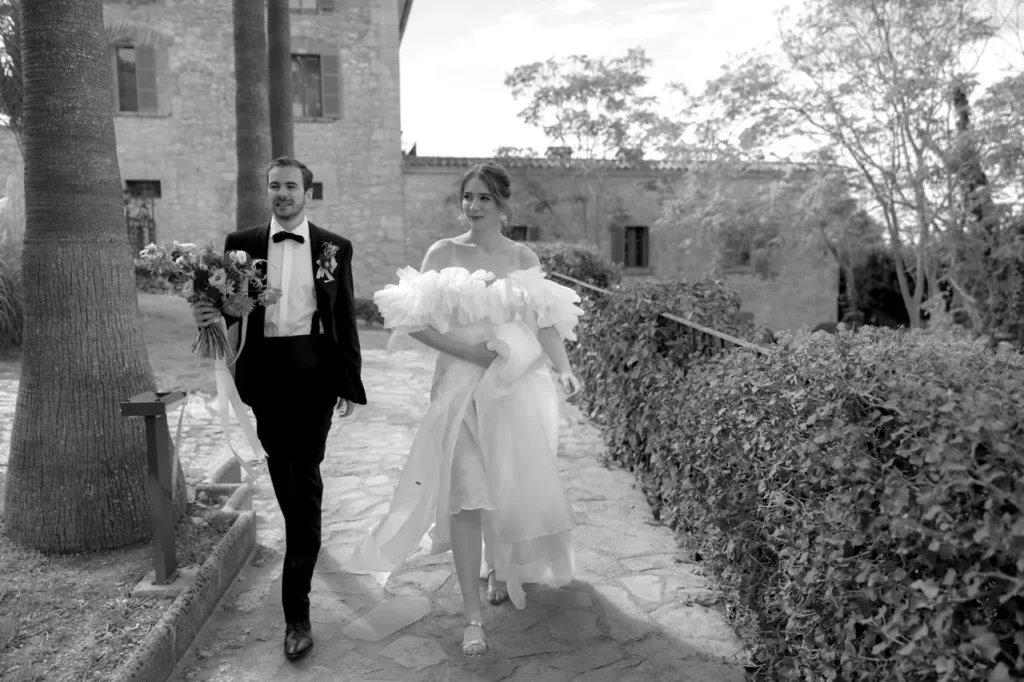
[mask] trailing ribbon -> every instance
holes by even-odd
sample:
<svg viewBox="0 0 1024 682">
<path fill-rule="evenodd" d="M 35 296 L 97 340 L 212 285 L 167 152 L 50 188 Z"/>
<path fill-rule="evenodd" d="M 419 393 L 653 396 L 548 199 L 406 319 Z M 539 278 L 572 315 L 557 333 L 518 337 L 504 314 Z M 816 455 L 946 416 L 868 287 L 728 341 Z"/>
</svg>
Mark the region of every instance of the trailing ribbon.
<svg viewBox="0 0 1024 682">
<path fill-rule="evenodd" d="M 171 500 L 174 500 L 176 492 L 177 476 L 183 419 L 188 400 L 188 393 L 186 392 L 179 414 L 175 437 L 171 441 L 170 445 L 171 453 Z"/>
<path fill-rule="evenodd" d="M 233 379 L 228 368 L 238 359 L 245 344 L 248 315 L 241 318 L 241 341 L 239 349 L 230 362 L 225 358 L 215 358 L 215 373 L 219 418 L 221 423 L 222 431 L 231 453 L 248 475 L 247 481 L 253 482 L 258 476 L 257 472 L 243 460 L 233 446 L 230 439 L 229 412 L 229 405 L 233 410 L 246 439 L 259 459 L 266 456 L 238 393 Z M 218 321 L 227 336 L 226 322 L 222 316 Z"/>
</svg>

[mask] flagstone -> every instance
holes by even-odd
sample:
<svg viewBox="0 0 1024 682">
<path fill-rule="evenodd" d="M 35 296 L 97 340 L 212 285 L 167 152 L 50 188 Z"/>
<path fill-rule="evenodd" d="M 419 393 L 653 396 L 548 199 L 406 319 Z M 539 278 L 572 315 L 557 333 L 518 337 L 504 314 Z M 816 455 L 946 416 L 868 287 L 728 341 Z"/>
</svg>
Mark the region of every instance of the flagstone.
<svg viewBox="0 0 1024 682">
<path fill-rule="evenodd" d="M 656 629 L 646 612 L 633 603 L 625 589 L 611 584 L 601 584 L 593 586 L 604 621 L 607 625 L 610 636 L 621 643 L 639 639 Z"/>
<path fill-rule="evenodd" d="M 448 659 L 441 645 L 434 640 L 426 638 L 406 635 L 398 638 L 381 651 L 381 655 L 394 660 L 405 668 L 412 670 L 418 670 L 442 663 Z"/>
<path fill-rule="evenodd" d="M 429 613 L 431 603 L 428 597 L 412 597 L 397 596 L 387 598 L 372 609 L 369 613 L 348 625 L 344 631 L 347 636 L 367 641 L 374 642 L 384 639 L 421 619 Z"/>
<path fill-rule="evenodd" d="M 572 608 L 587 608 L 593 605 L 593 598 L 588 592 L 581 590 L 576 590 L 568 588 L 553 589 L 545 586 L 529 586 L 526 590 L 529 602 L 553 606 L 562 606 Z"/>
<path fill-rule="evenodd" d="M 630 592 L 634 596 L 648 602 L 659 602 L 662 595 L 662 581 L 661 577 L 657 575 L 641 574 L 621 578 L 621 582 Z"/>
<path fill-rule="evenodd" d="M 623 566 L 628 570 L 635 573 L 639 573 L 656 569 L 670 569 L 662 572 L 662 574 L 667 576 L 666 582 L 666 586 L 672 585 L 671 577 L 679 569 L 675 568 L 678 562 L 676 556 L 671 554 L 654 554 L 650 555 L 624 558 L 620 560 Z"/>
<path fill-rule="evenodd" d="M 452 572 L 448 568 L 441 567 L 431 570 L 420 570 L 401 573 L 393 580 L 388 582 L 388 589 L 404 585 L 410 585 L 421 594 L 432 593 L 444 585 L 452 577 Z"/>
</svg>

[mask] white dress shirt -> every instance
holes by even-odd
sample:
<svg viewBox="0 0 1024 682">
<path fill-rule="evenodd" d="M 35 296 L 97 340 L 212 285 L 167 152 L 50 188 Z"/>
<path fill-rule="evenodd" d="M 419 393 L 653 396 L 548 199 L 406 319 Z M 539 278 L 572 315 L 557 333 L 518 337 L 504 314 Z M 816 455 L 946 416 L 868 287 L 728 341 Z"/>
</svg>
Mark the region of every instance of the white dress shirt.
<svg viewBox="0 0 1024 682">
<path fill-rule="evenodd" d="M 313 317 L 316 310 L 316 301 L 308 220 L 304 219 L 302 223 L 291 232 L 304 238 L 302 245 L 290 238 L 274 244 L 273 235 L 284 230 L 275 217 L 272 219 L 268 241 L 268 283 L 270 287 L 283 290 L 279 302 L 266 308 L 264 330 L 265 337 L 280 337 L 306 335 L 311 334 Z"/>
</svg>

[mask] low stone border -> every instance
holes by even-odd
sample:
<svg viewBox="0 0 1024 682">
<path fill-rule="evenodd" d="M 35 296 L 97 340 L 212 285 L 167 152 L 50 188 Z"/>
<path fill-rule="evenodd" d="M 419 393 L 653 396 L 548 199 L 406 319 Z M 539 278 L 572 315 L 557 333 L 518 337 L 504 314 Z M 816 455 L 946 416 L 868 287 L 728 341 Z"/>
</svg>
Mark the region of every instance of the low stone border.
<svg viewBox="0 0 1024 682">
<path fill-rule="evenodd" d="M 111 678 L 112 682 L 162 682 L 170 677 L 223 596 L 234 581 L 255 547 L 255 514 L 251 510 L 252 486 L 248 484 L 221 482 L 231 478 L 231 467 L 226 464 L 214 475 L 212 483 L 201 483 L 196 486 L 196 494 L 205 492 L 212 497 L 230 493 L 230 497 L 212 519 L 214 523 L 232 523 L 230 527 L 199 570 L 192 583 L 177 596 L 172 604 L 135 650 L 130 659 L 120 666 Z"/>
</svg>

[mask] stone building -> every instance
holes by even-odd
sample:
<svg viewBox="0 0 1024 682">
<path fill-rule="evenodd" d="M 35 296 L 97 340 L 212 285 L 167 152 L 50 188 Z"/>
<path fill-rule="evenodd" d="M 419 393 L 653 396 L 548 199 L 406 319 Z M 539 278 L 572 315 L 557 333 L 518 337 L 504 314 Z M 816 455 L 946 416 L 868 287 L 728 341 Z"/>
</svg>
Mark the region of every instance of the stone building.
<svg viewBox="0 0 1024 682">
<path fill-rule="evenodd" d="M 560 241 L 593 245 L 608 259 L 623 265 L 625 283 L 643 278 L 677 276 L 695 280 L 711 273 L 721 277 L 743 298 L 743 309 L 774 330 L 793 329 L 836 320 L 839 269 L 833 257 L 809 235 L 781 235 L 787 247 L 774 250 L 766 267 L 755 265 L 757 234 L 740 232 L 731 244 L 689 220 L 665 218 L 665 203 L 686 189 L 694 192 L 694 184 L 710 189 L 709 194 L 761 199 L 781 186 L 804 187 L 815 170 L 767 162 L 734 169 L 691 167 L 665 162 L 589 161 L 569 159 L 562 151 L 545 158 L 507 158 L 500 160 L 513 177 L 511 237 L 525 241 Z M 404 171 L 405 223 L 407 227 L 407 259 L 417 264 L 428 246 L 437 238 L 458 233 L 458 186 L 465 169 L 485 159 L 406 156 Z M 786 216 L 785 204 L 775 212 Z"/>
<path fill-rule="evenodd" d="M 125 186 L 151 198 L 156 227 L 150 239 L 223 243 L 223 236 L 235 227 L 236 181 L 234 60 L 231 0 L 128 0 L 104 3 L 104 20 L 110 32 L 127 37 L 110 46 L 112 96 L 120 170 Z M 314 200 L 309 210 L 313 222 L 351 238 L 359 257 L 354 264 L 354 276 L 365 296 L 405 261 L 405 245 L 399 94 L 399 46 L 413 0 L 292 0 L 291 39 L 294 80 L 295 154 L 315 172 Z M 22 173 L 21 155 L 9 131 L 0 138 L 0 173 Z"/>
<path fill-rule="evenodd" d="M 313 221 L 354 241 L 354 274 L 357 296 L 366 297 L 392 280 L 399 266 L 419 263 L 427 246 L 436 238 L 457 231 L 457 181 L 467 167 L 480 159 L 421 157 L 402 153 L 399 93 L 399 49 L 413 0 L 293 0 L 291 21 L 296 155 L 315 172 L 314 199 L 308 210 Z M 128 211 L 139 211 L 137 242 L 172 240 L 221 243 L 224 235 L 235 227 L 235 103 L 231 0 L 127 0 L 104 3 L 104 20 L 115 40 L 110 46 L 111 86 L 120 169 L 125 186 L 142 200 Z M 626 264 L 626 279 L 670 275 L 701 277 L 716 259 L 687 226 L 659 221 L 667 189 L 693 178 L 683 167 L 656 163 L 598 162 L 590 165 L 555 155 L 555 159 L 507 159 L 517 188 L 514 237 L 525 240 L 560 240 L 594 244 L 612 259 Z M 834 263 L 813 250 L 787 255 L 771 280 L 758 277 L 741 257 L 725 265 L 727 280 L 743 296 L 744 308 L 776 330 L 835 320 L 838 273 Z M 749 168 L 728 181 L 732 191 L 744 192 L 778 179 L 778 168 Z M 0 175 L 23 173 L 20 153 L 10 133 L 0 129 Z"/>
</svg>

